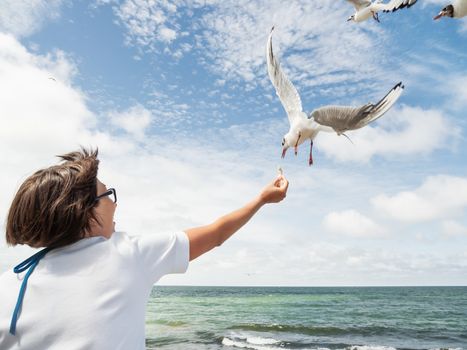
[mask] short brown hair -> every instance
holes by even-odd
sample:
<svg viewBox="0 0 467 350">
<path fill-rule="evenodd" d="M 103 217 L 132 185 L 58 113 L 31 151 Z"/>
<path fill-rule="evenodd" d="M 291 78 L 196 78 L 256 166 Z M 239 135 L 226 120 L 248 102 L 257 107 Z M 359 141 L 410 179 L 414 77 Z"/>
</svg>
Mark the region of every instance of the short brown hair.
<svg viewBox="0 0 467 350">
<path fill-rule="evenodd" d="M 32 247 L 45 247 L 56 248 L 74 243 L 82 238 L 89 229 L 92 221 L 98 221 L 93 210 L 97 194 L 98 150 L 81 148 L 81 150 L 58 156 L 63 162 L 58 165 L 39 170 L 25 180 L 20 187 L 13 200 L 7 217 L 6 234 L 6 240 L 9 245 L 26 244 Z"/>
</svg>

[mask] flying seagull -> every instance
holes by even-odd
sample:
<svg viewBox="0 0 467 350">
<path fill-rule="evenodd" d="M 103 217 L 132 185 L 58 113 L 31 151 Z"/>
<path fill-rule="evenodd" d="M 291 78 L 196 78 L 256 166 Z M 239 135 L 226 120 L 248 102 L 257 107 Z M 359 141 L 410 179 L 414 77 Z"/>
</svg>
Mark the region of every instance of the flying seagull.
<svg viewBox="0 0 467 350">
<path fill-rule="evenodd" d="M 355 14 L 349 17 L 347 21 L 362 22 L 372 17 L 379 23 L 378 11 L 388 12 L 393 12 L 406 7 L 408 8 L 415 4 L 418 0 L 392 0 L 383 4 L 381 0 L 377 0 L 373 2 L 369 0 L 346 0 L 353 4 L 356 10 Z"/>
<path fill-rule="evenodd" d="M 438 15 L 433 18 L 434 20 L 438 20 L 440 18 L 444 16 L 452 18 L 461 18 L 467 16 L 467 0 L 455 0 L 453 3 L 448 5 L 442 9 Z"/>
<path fill-rule="evenodd" d="M 309 139 L 311 142 L 309 160 L 309 166 L 313 164 L 312 150 L 313 146 L 313 141 L 320 131 L 335 132 L 339 135 L 344 135 L 346 131 L 359 129 L 380 117 L 390 109 L 400 96 L 404 88 L 401 82 L 395 85 L 386 96 L 376 103 L 368 103 L 359 107 L 333 106 L 326 106 L 316 109 L 308 116 L 303 111 L 301 100 L 297 90 L 282 70 L 279 63 L 273 54 L 272 45 L 272 39 L 273 27 L 268 38 L 266 51 L 268 72 L 271 81 L 282 104 L 287 114 L 290 125 L 290 129 L 284 136 L 282 142 L 282 158 L 284 158 L 288 147 L 294 147 L 295 155 L 297 155 L 298 146 Z"/>
</svg>

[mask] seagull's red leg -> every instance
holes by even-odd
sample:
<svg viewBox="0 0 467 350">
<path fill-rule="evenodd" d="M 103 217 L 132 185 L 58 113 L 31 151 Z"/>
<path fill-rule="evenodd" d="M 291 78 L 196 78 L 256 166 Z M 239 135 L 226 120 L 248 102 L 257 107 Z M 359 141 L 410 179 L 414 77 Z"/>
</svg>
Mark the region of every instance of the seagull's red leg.
<svg viewBox="0 0 467 350">
<path fill-rule="evenodd" d="M 373 12 L 372 10 L 372 14 L 375 21 L 376 20 L 379 24 L 380 22 L 379 17 L 377 12 Z"/>
<path fill-rule="evenodd" d="M 295 156 L 297 156 L 298 152 L 298 143 L 300 139 L 301 135 L 300 131 L 299 133 L 296 144 L 295 144 L 294 148 Z"/>
<path fill-rule="evenodd" d="M 313 145 L 313 140 L 311 140 L 310 148 L 309 161 L 309 165 L 310 167 L 313 163 L 312 151 Z"/>
</svg>

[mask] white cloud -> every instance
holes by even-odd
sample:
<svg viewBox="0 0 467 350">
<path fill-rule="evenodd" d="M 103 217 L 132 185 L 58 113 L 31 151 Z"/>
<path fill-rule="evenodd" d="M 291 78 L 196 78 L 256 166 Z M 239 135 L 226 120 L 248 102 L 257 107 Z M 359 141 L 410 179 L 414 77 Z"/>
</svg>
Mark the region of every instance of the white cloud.
<svg viewBox="0 0 467 350">
<path fill-rule="evenodd" d="M 461 25 L 460 32 L 465 33 L 467 33 L 467 20 L 465 19 L 463 19 L 461 23 Z"/>
<path fill-rule="evenodd" d="M 97 8 L 97 7 L 105 5 L 118 3 L 118 0 L 93 0 L 95 1 L 91 4 L 91 8 Z"/>
<path fill-rule="evenodd" d="M 450 220 L 442 222 L 442 231 L 444 235 L 449 236 L 466 236 L 467 234 L 467 227 L 453 220 Z"/>
<path fill-rule="evenodd" d="M 357 237 L 372 237 L 384 235 L 385 231 L 382 227 L 375 223 L 374 221 L 355 210 L 346 210 L 341 212 L 332 212 L 326 215 L 323 220 L 323 227 L 327 230 L 334 233 Z"/>
<path fill-rule="evenodd" d="M 333 134 L 321 133 L 314 145 L 319 148 L 329 156 L 340 161 L 349 161 L 347 160 L 366 162 L 376 155 L 391 157 L 397 156 L 402 157 L 417 155 L 427 155 L 438 149 L 453 147 L 453 141 L 458 140 L 460 135 L 460 129 L 454 125 L 438 110 L 426 110 L 419 107 L 402 106 L 394 108 L 390 111 L 377 122 L 358 130 L 347 133 L 353 142 L 353 146 L 345 137 L 338 137 Z"/>
<path fill-rule="evenodd" d="M 23 74 L 18 76 L 18 81 L 29 74 L 39 72 L 43 75 L 39 78 L 49 79 L 66 85 L 70 84 L 71 79 L 75 76 L 77 69 L 70 57 L 62 51 L 56 50 L 43 56 L 30 54 L 11 34 L 4 34 L 0 33 L 0 49 L 1 47 L 0 57 L 3 66 L 4 74 L 8 74 L 11 76 L 15 74 Z M 8 72 L 8 68 L 16 69 L 14 73 Z M 15 83 L 14 78 L 7 83 Z M 21 68 L 25 68 L 25 72 L 21 72 Z"/>
<path fill-rule="evenodd" d="M 212 12 L 206 13 L 201 20 L 200 26 L 203 30 L 198 42 L 199 46 L 206 50 L 206 56 L 216 63 L 209 67 L 220 75 L 235 80 L 240 79 L 255 84 L 260 80 L 269 86 L 264 69 L 266 39 L 272 26 L 276 27 L 273 44 L 278 57 L 283 56 L 281 62 L 288 75 L 299 86 L 313 86 L 330 84 L 339 85 L 343 82 L 352 80 L 354 88 L 366 88 L 358 84 L 368 76 L 377 77 L 380 73 L 380 63 L 384 58 L 371 34 L 376 31 L 384 41 L 384 33 L 376 27 L 370 26 L 364 32 L 359 26 L 349 26 L 345 20 L 352 8 L 333 2 L 317 2 L 311 6 L 310 1 L 297 1 L 286 3 L 279 1 L 258 1 L 253 3 L 246 1 L 222 1 L 215 6 Z M 379 54 L 378 62 L 369 52 Z M 321 94 L 320 90 L 316 89 L 314 94 Z M 354 50 L 357 45 L 360 49 Z"/>
<path fill-rule="evenodd" d="M 174 30 L 163 26 L 159 28 L 160 38 L 163 42 L 169 43 L 176 39 L 177 35 L 177 32 Z"/>
<path fill-rule="evenodd" d="M 431 4 L 444 6 L 448 4 L 449 2 L 449 0 L 425 0 L 422 2 L 421 0 L 421 5 L 424 6 L 429 5 Z"/>
<path fill-rule="evenodd" d="M 375 208 L 380 213 L 385 214 L 397 220 L 405 222 L 419 222 L 430 221 L 438 219 L 450 218 L 461 215 L 467 204 L 467 178 L 444 175 L 428 177 L 420 187 L 412 191 L 403 191 L 391 196 L 384 194 L 374 197 L 371 201 Z"/>
<path fill-rule="evenodd" d="M 84 125 L 91 127 L 95 124 L 95 119 L 85 106 L 85 97 L 80 91 L 69 86 L 68 82 L 73 71 L 73 64 L 67 61 L 63 54 L 44 56 L 36 56 L 29 53 L 11 36 L 0 34 L 0 114 L 3 124 L 9 127 L 0 129 L 0 148 L 13 147 L 16 151 L 41 148 L 51 144 L 52 139 L 57 147 L 69 144 L 70 135 L 80 135 L 87 130 Z"/>
<path fill-rule="evenodd" d="M 246 81 L 252 88 L 260 84 L 265 84 L 270 88 L 264 69 L 265 45 L 267 36 L 272 26 L 276 24 L 275 48 L 279 56 L 285 55 L 283 64 L 292 80 L 301 87 L 324 87 L 311 93 L 315 95 L 341 96 L 349 91 L 373 90 L 376 85 L 372 82 L 378 78 L 386 80 L 381 70 L 385 60 L 384 47 L 379 44 L 387 39 L 382 29 L 377 26 L 368 26 L 364 28 L 345 22 L 352 9 L 351 5 L 345 6 L 332 2 L 316 2 L 312 5 L 306 0 L 285 3 L 279 0 L 271 1 L 187 1 L 179 0 L 169 3 L 162 1 L 147 2 L 132 0 L 127 0 L 123 4 L 112 6 L 120 24 L 126 28 L 126 42 L 146 51 L 164 52 L 179 58 L 186 52 L 185 46 L 192 47 L 200 52 L 198 59 L 207 69 L 231 81 Z M 202 7 L 204 12 L 199 16 L 193 16 L 193 11 Z M 194 42 L 187 42 L 193 39 L 186 38 L 186 31 L 193 32 Z M 343 87 L 343 83 L 350 81 L 351 85 Z M 378 33 L 378 40 L 374 40 L 374 33 Z M 163 48 L 169 44 L 172 49 Z M 191 21 L 186 24 L 187 17 Z M 371 77 L 371 81 L 365 77 Z"/>
<path fill-rule="evenodd" d="M 141 105 L 137 105 L 132 107 L 125 111 L 119 112 L 113 112 L 109 114 L 110 122 L 113 125 L 124 130 L 128 133 L 138 138 L 141 138 L 145 136 L 145 131 L 149 126 L 152 119 L 152 113 Z"/>
<path fill-rule="evenodd" d="M 1 159 L 3 170 L 0 174 L 0 190 L 2 197 L 0 204 L 0 212 L 5 212 L 19 181 L 36 168 L 52 161 L 53 156 L 76 148 L 81 144 L 85 146 L 97 144 L 120 151 L 132 147 L 126 142 L 113 142 L 111 137 L 96 130 L 98 119 L 87 107 L 85 94 L 69 84 L 75 71 L 74 65 L 61 51 L 51 55 L 42 56 L 30 54 L 13 36 L 0 34 L 0 147 L 3 151 Z M 49 79 L 52 75 L 55 80 Z"/>
<path fill-rule="evenodd" d="M 445 82 L 446 87 L 445 92 L 448 91 L 450 96 L 449 97 L 450 102 L 453 104 L 452 108 L 462 109 L 467 107 L 467 75 L 456 74 L 448 78 L 446 84 Z M 467 31 L 467 25 L 466 28 Z"/>
<path fill-rule="evenodd" d="M 60 15 L 60 10 L 65 0 L 4 0 L 0 2 L 0 32 L 5 32 L 10 33 L 18 37 L 22 37 L 30 35 L 37 31 L 41 28 L 45 21 L 57 19 Z"/>
<path fill-rule="evenodd" d="M 127 28 L 126 42 L 130 44 L 135 44 L 139 46 L 155 49 L 159 41 L 165 43 L 169 43 L 176 39 L 178 35 L 177 30 L 174 29 L 176 24 L 177 8 L 181 2 L 177 1 L 170 2 L 159 0 L 149 2 L 134 0 L 127 0 L 123 3 L 114 7 L 114 11 L 120 23 Z M 169 28 L 170 25 L 174 28 Z"/>
<path fill-rule="evenodd" d="M 462 285 L 463 283 L 459 276 L 464 276 L 467 265 L 467 252 L 452 252 L 448 255 L 442 252 L 423 251 L 417 252 L 400 246 L 396 249 L 389 249 L 385 241 L 375 248 L 362 247 L 361 241 L 356 245 L 333 244 L 320 241 L 310 240 L 293 246 L 289 242 L 284 255 L 284 244 L 269 245 L 265 243 L 262 248 L 268 253 L 258 254 L 258 248 L 246 246 L 244 242 L 240 244 L 230 243 L 229 248 L 222 248 L 204 256 L 190 265 L 190 274 L 195 275 L 200 285 L 210 284 L 214 280 L 221 285 L 242 285 L 241 281 L 247 281 L 251 285 L 276 285 L 278 271 L 282 271 L 287 267 L 286 273 L 280 273 L 283 285 L 327 286 L 332 285 L 350 286 L 359 285 L 371 285 L 375 286 L 400 285 Z M 165 279 L 164 283 L 178 282 L 183 284 L 183 278 L 177 279 Z M 225 275 L 229 276 L 228 282 L 225 281 Z"/>
</svg>

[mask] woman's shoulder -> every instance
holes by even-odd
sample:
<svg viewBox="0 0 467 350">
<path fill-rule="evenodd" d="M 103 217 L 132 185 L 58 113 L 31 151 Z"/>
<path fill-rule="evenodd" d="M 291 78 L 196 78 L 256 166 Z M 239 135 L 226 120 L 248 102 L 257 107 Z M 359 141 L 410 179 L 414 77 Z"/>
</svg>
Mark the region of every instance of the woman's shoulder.
<svg viewBox="0 0 467 350">
<path fill-rule="evenodd" d="M 0 300 L 5 301 L 6 294 L 12 294 L 13 286 L 14 286 L 18 285 L 20 281 L 21 282 L 13 271 L 13 267 L 10 268 L 0 273 Z M 15 288 L 16 292 L 18 291 Z"/>
</svg>

